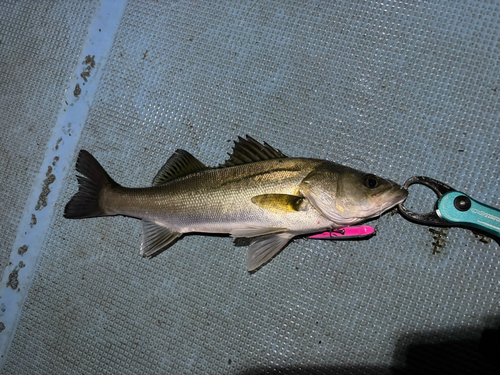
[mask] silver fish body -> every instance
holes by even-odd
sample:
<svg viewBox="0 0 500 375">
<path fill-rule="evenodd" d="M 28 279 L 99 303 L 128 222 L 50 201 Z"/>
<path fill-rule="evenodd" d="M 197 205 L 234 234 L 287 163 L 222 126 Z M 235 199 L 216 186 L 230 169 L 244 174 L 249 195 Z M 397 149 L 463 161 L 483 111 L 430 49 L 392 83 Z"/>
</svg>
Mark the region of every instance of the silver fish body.
<svg viewBox="0 0 500 375">
<path fill-rule="evenodd" d="M 149 220 L 161 225 L 168 226 L 171 230 L 181 233 L 197 232 L 216 233 L 232 233 L 239 230 L 256 230 L 270 228 L 285 228 L 289 231 L 305 233 L 330 227 L 332 223 L 305 201 L 298 211 L 286 208 L 266 209 L 252 202 L 253 197 L 269 194 L 277 194 L 292 195 L 297 194 L 301 183 L 320 161 L 305 159 L 277 159 L 217 169 L 209 169 L 176 179 L 161 186 L 142 189 L 129 189 L 109 190 L 103 197 L 103 207 L 107 213 L 124 215 Z"/>
<path fill-rule="evenodd" d="M 142 188 L 124 188 L 114 182 L 90 154 L 82 150 L 77 165 L 77 170 L 86 177 L 79 177 L 80 189 L 65 208 L 65 216 L 69 218 L 122 215 L 143 219 L 143 240 L 141 251 L 142 255 L 151 255 L 168 247 L 182 234 L 197 232 L 206 233 L 227 233 L 234 237 L 254 237 L 247 255 L 247 267 L 250 272 L 263 265 L 289 243 L 292 238 L 298 235 L 317 232 L 357 223 L 380 214 L 405 200 L 408 192 L 391 181 L 325 160 L 287 157 L 267 144 L 263 145 L 249 137 L 236 142 L 234 151 L 226 164 L 216 168 L 208 168 L 187 152 L 180 149 L 167 161 L 155 178 L 152 187 Z"/>
</svg>

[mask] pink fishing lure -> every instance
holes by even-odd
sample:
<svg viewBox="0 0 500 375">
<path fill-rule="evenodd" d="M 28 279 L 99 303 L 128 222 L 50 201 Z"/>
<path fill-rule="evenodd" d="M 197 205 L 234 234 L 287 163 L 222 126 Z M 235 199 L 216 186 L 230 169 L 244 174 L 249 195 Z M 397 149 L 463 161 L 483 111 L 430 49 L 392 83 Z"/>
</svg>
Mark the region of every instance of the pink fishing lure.
<svg viewBox="0 0 500 375">
<path fill-rule="evenodd" d="M 337 228 L 334 230 L 321 233 L 310 236 L 307 238 L 316 239 L 344 239 L 357 238 L 369 236 L 374 234 L 375 230 L 372 226 L 362 225 L 360 226 L 356 226 L 341 228 Z"/>
</svg>

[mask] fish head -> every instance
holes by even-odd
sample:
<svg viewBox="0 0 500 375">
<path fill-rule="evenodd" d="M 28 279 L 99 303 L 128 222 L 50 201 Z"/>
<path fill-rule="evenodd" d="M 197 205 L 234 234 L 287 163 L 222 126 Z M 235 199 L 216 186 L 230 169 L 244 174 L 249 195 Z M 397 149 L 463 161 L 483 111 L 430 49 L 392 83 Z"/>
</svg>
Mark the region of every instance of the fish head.
<svg viewBox="0 0 500 375">
<path fill-rule="evenodd" d="M 334 163 L 329 162 L 317 169 L 304 180 L 301 186 L 301 191 L 318 211 L 339 226 L 344 225 L 348 226 L 380 215 L 403 201 L 407 198 L 408 192 L 396 183 L 378 176 Z"/>
<path fill-rule="evenodd" d="M 335 205 L 340 214 L 343 218 L 357 222 L 378 216 L 402 202 L 407 198 L 408 191 L 393 181 L 368 173 L 349 168 L 338 176 L 337 192 Z"/>
</svg>

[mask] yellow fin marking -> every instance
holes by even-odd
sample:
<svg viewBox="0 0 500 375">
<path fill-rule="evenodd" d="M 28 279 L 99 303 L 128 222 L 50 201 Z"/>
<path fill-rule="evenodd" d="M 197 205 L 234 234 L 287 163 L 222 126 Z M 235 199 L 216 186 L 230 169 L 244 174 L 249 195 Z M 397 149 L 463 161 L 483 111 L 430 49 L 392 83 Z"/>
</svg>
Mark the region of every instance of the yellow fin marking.
<svg viewBox="0 0 500 375">
<path fill-rule="evenodd" d="M 294 212 L 301 211 L 304 202 L 304 198 L 297 196 L 293 195 L 281 194 L 265 194 L 252 197 L 251 200 L 252 202 L 262 208 L 274 213 L 289 213 Z"/>
</svg>

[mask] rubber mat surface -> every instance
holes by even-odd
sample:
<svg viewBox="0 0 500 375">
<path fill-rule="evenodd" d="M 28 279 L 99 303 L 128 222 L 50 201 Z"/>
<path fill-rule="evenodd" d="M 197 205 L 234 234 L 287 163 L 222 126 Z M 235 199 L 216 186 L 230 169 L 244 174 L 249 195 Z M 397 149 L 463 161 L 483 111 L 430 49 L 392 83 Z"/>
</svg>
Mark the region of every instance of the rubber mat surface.
<svg viewBox="0 0 500 375">
<path fill-rule="evenodd" d="M 9 254 L 15 238 L 21 216 L 43 157 L 67 84 L 67 79 L 76 64 L 95 6 L 92 2 L 64 2 L 60 3 L 16 1 L 4 1 L 0 6 L 0 116 L 1 120 L 0 135 L 0 167 L 4 176 L 0 193 L 0 201 L 2 205 L 0 212 L 0 270 L 9 262 Z"/>
<path fill-rule="evenodd" d="M 43 91 L 31 103 L 39 109 L 19 117 L 24 108 L 2 95 L 2 124 L 12 120 L 17 125 L 41 112 L 44 125 L 23 133 L 1 126 L 9 157 L 18 164 L 3 164 L 9 178 L 0 195 L 9 209 L 2 214 L 3 262 L 13 263 L 5 272 L 24 272 L 17 262 L 21 216 L 30 218 L 31 210 L 22 204 L 31 190 L 32 175 L 40 170 L 42 177 L 57 155 L 59 188 L 54 193 L 36 264 L 8 353 L 4 358 L 3 373 L 201 373 L 224 374 L 308 373 L 327 374 L 448 373 L 493 374 L 498 365 L 500 314 L 500 245 L 467 229 L 430 228 L 411 224 L 393 211 L 370 224 L 379 226 L 377 236 L 363 241 L 320 241 L 297 239 L 256 274 L 246 272 L 246 248 L 229 237 L 187 236 L 153 259 L 139 257 L 141 222 L 125 217 L 67 220 L 62 217 L 65 204 L 77 190 L 74 166 L 79 149 L 89 150 L 118 183 L 131 187 L 148 186 L 160 167 L 177 148 L 185 149 L 209 166 L 224 162 L 237 136 L 247 134 L 278 148 L 287 155 L 329 159 L 401 182 L 416 174 L 436 178 L 486 204 L 500 207 L 500 99 L 500 2 L 402 2 L 258 1 L 246 2 L 207 1 L 129 2 L 124 8 L 104 62 L 99 54 L 78 56 L 95 11 L 73 11 L 79 2 L 50 10 L 52 15 L 67 14 L 67 34 L 76 36 L 59 49 L 58 70 L 33 75 L 32 87 Z M 84 122 L 69 138 L 67 128 L 50 127 L 62 113 L 64 73 L 74 71 L 83 72 L 66 86 L 76 104 L 89 103 Z M 16 38 L 25 41 L 29 38 L 9 23 L 12 7 L 0 6 L 3 15 L 0 33 L 2 56 L 22 56 L 13 48 Z M 435 196 L 426 189 L 411 188 L 407 207 L 431 208 Z M 19 77 L 19 63 L 7 64 L 1 89 L 14 87 L 9 77 Z M 22 22 L 29 23 L 28 12 L 44 13 L 42 9 L 20 11 Z M 58 20 L 47 18 L 47 31 L 61 27 Z M 94 93 L 86 93 L 85 78 L 93 78 Z M 43 65 L 36 56 L 27 56 L 31 66 Z M 61 151 L 56 150 L 48 139 L 60 138 Z M 77 99 L 76 82 L 85 91 Z M 100 73 L 94 79 L 93 58 Z M 44 39 L 33 43 L 51 48 Z M 21 186 L 15 202 L 9 197 Z M 29 154 L 30 161 L 15 159 Z"/>
</svg>

